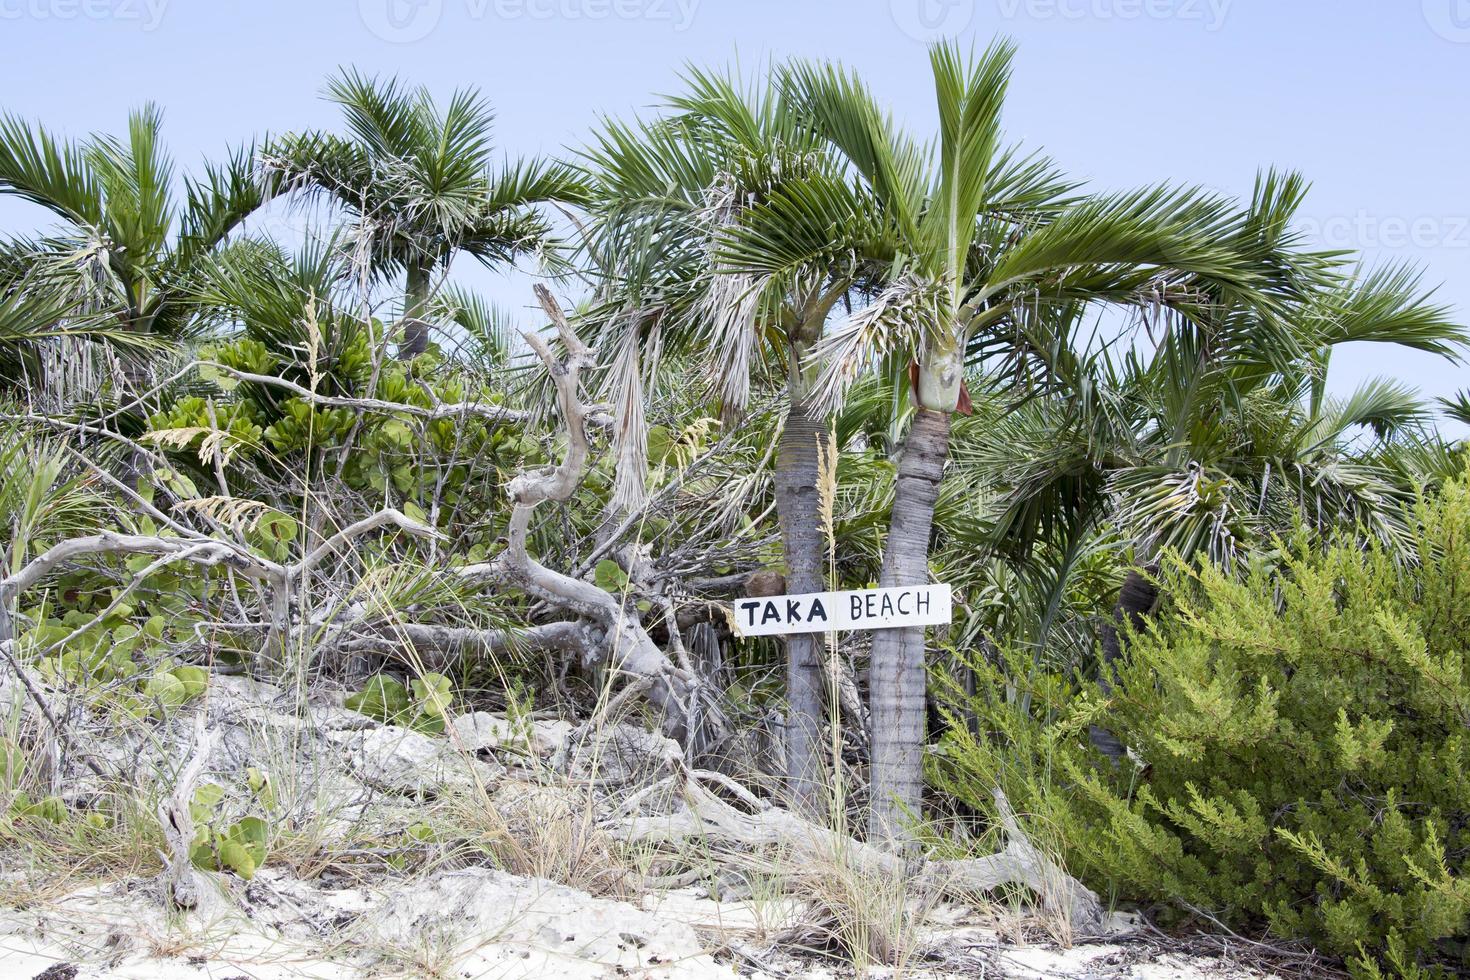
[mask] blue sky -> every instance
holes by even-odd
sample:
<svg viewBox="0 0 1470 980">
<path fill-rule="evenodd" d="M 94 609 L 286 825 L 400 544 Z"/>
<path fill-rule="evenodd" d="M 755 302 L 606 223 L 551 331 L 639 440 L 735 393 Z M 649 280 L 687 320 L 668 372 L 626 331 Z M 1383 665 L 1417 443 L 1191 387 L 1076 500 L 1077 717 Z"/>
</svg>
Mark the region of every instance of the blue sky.
<svg viewBox="0 0 1470 980">
<path fill-rule="evenodd" d="M 674 88 L 683 63 L 756 65 L 766 58 L 796 55 L 842 59 L 858 68 L 900 117 L 921 133 L 933 130 L 924 43 L 942 33 L 985 42 L 1003 33 L 1020 43 L 1007 119 L 1009 135 L 1049 151 L 1065 169 L 1101 188 L 1123 188 L 1160 180 L 1187 181 L 1237 195 L 1248 193 L 1257 168 L 1272 165 L 1302 170 L 1315 185 L 1304 209 L 1304 230 L 1324 245 L 1359 249 L 1370 262 L 1415 261 L 1461 318 L 1470 314 L 1470 0 L 648 0 L 0 0 L 0 107 L 72 134 L 121 129 L 128 109 L 151 99 L 165 108 L 169 142 L 181 166 L 268 131 L 336 125 L 336 109 L 319 98 L 324 78 L 339 64 L 402 76 L 444 95 L 461 85 L 479 86 L 497 106 L 499 140 L 510 153 L 557 153 L 578 144 L 600 115 L 633 113 Z M 1331 387 L 1342 392 L 1373 373 L 1394 375 L 1436 396 L 1470 385 L 1461 367 L 1415 352 L 1366 346 L 1341 350 L 1333 364 Z M 0 201 L 0 232 L 29 231 L 42 220 L 28 205 Z"/>
</svg>

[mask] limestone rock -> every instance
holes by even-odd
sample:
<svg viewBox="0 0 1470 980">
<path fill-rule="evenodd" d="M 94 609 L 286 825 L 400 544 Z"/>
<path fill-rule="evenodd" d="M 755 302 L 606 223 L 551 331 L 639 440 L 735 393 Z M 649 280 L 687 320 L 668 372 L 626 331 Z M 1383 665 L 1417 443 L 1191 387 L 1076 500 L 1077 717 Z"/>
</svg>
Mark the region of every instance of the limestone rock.
<svg viewBox="0 0 1470 980">
<path fill-rule="evenodd" d="M 559 720 L 532 720 L 528 722 L 517 722 L 503 715 L 479 711 L 454 716 L 446 734 L 457 747 L 468 753 L 506 753 L 505 762 L 513 761 L 511 757 L 517 755 L 528 757 L 526 761 L 549 759 L 562 746 L 573 727 L 570 723 Z"/>
<path fill-rule="evenodd" d="M 365 783 L 385 791 L 415 795 L 433 795 L 452 788 L 473 788 L 477 780 L 483 785 L 495 783 L 503 773 L 503 768 L 462 754 L 442 738 L 435 738 L 399 726 L 385 726 L 364 731 L 329 733 L 329 737 L 341 744 L 349 769 Z"/>
</svg>

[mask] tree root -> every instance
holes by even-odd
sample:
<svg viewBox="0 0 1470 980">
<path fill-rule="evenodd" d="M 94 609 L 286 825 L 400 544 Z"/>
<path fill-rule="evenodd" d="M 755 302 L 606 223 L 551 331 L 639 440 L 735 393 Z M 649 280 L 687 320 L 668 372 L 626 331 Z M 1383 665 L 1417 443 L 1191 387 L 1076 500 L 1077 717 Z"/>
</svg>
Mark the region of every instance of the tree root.
<svg viewBox="0 0 1470 980">
<path fill-rule="evenodd" d="M 675 844 L 697 839 L 743 851 L 758 847 L 781 847 L 796 861 L 818 865 L 838 858 L 864 874 L 911 877 L 919 887 L 968 897 L 1008 885 L 1020 885 L 1036 894 L 1047 914 L 1064 919 L 1075 936 L 1104 935 L 1106 918 L 1097 896 L 1035 847 L 1022 830 L 1003 792 L 996 788 L 994 797 L 1007 844 L 1000 852 L 980 858 L 912 861 L 881 847 L 840 834 L 759 799 L 727 777 L 710 771 L 690 770 L 666 778 L 632 796 L 603 825 L 611 836 L 629 842 Z M 646 802 L 661 798 L 673 800 L 669 812 L 655 815 L 639 813 Z M 705 784 L 711 784 L 734 796 L 742 806 L 728 803 Z"/>
</svg>

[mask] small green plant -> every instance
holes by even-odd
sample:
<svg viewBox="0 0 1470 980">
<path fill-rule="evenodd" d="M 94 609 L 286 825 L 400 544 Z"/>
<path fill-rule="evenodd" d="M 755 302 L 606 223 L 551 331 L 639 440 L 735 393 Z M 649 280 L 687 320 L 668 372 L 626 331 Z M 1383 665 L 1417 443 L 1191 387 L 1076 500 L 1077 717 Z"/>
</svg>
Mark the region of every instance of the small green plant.
<svg viewBox="0 0 1470 980">
<path fill-rule="evenodd" d="M 84 693 L 93 692 L 101 705 L 137 717 L 166 714 L 203 694 L 208 685 L 209 671 L 196 665 L 170 665 L 166 618 L 155 614 L 138 625 L 129 620 L 135 611 L 132 605 L 121 605 L 98 622 L 92 614 L 73 608 L 57 618 L 36 610 L 30 618 L 37 624 L 21 636 L 21 653 L 33 660 L 45 681 Z"/>
<path fill-rule="evenodd" d="M 420 821 L 410 825 L 391 842 L 395 845 L 388 850 L 386 860 L 389 867 L 396 871 L 406 871 L 416 855 L 422 856 L 426 848 L 439 839 L 439 832 L 429 823 Z"/>
<path fill-rule="evenodd" d="M 621 593 L 626 589 L 629 580 L 627 574 L 617 562 L 611 559 L 602 559 L 596 565 L 594 571 L 594 583 L 600 588 L 613 593 Z"/>
<path fill-rule="evenodd" d="M 18 792 L 10 804 L 10 815 L 17 819 L 32 819 L 60 825 L 66 822 L 68 814 L 65 804 L 59 797 L 50 796 L 34 801 L 24 792 Z"/>
<path fill-rule="evenodd" d="M 411 680 L 409 687 L 386 675 L 377 675 L 367 681 L 362 690 L 348 697 L 345 703 L 347 707 L 384 723 L 398 725 L 429 734 L 438 734 L 444 731 L 446 715 L 454 700 L 450 678 L 438 673 L 427 673 Z"/>
<path fill-rule="evenodd" d="M 219 818 L 218 809 L 225 796 L 225 789 L 217 784 L 205 783 L 196 789 L 190 810 L 197 828 L 190 857 L 197 868 L 213 871 L 230 871 L 249 881 L 266 860 L 270 835 L 268 823 L 259 816 L 248 816 L 224 825 Z M 268 786 L 268 780 L 263 780 L 261 786 Z"/>
</svg>

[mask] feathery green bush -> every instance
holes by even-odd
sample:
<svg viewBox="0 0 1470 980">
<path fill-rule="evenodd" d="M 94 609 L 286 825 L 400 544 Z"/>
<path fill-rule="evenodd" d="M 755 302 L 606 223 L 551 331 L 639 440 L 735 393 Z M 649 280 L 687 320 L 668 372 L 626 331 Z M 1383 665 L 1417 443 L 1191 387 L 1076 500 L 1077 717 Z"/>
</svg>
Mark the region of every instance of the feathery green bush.
<svg viewBox="0 0 1470 980">
<path fill-rule="evenodd" d="M 1111 692 L 1038 669 L 1024 650 L 977 662 L 979 697 L 955 699 L 975 714 L 975 730 L 957 715 L 931 773 L 937 783 L 979 809 L 988 807 L 989 786 L 1001 784 L 1041 837 L 1060 846 L 1071 869 L 1115 898 L 1208 914 L 1236 927 L 1267 928 L 1274 936 L 1307 939 L 1349 959 L 1362 975 L 1430 976 L 1466 965 L 1460 948 L 1470 926 L 1470 880 L 1463 872 L 1470 841 L 1470 678 L 1464 654 L 1470 637 L 1470 483 L 1460 481 L 1417 505 L 1411 524 L 1419 562 L 1405 569 L 1386 550 L 1346 543 L 1315 548 L 1304 538 L 1282 544 L 1279 561 L 1232 576 L 1213 566 L 1167 562 L 1160 581 L 1167 601 L 1145 630 L 1130 637 Z M 1089 723 L 1111 730 L 1130 748 L 1130 758 L 1115 768 L 1088 744 Z"/>
</svg>

